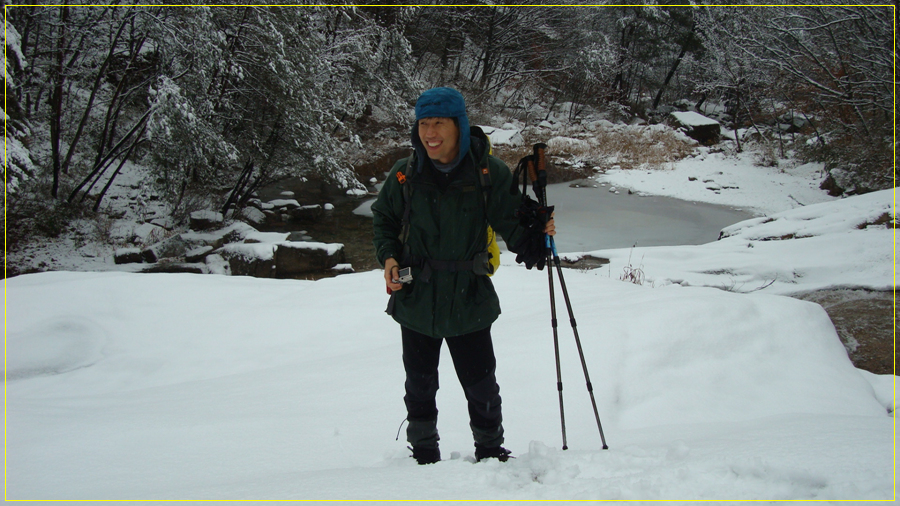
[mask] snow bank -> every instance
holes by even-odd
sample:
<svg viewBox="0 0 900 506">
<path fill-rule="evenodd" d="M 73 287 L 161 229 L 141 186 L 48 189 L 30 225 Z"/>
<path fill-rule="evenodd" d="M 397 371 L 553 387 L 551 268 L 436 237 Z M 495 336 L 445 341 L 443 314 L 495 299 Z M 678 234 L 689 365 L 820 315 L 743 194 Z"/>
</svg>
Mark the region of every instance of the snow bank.
<svg viewBox="0 0 900 506">
<path fill-rule="evenodd" d="M 642 270 L 648 284 L 659 287 L 671 284 L 686 286 L 708 286 L 744 292 L 765 288 L 766 293 L 793 294 L 829 288 L 862 288 L 888 291 L 894 288 L 894 252 L 897 245 L 895 231 L 884 224 L 874 224 L 892 211 L 893 190 L 886 190 L 824 204 L 807 206 L 762 218 L 751 219 L 726 228 L 722 233 L 731 235 L 715 242 L 694 246 L 658 247 L 592 251 L 590 255 L 610 259 L 608 274 L 619 277 L 628 266 Z M 569 253 L 568 259 L 575 260 L 582 255 Z"/>
<path fill-rule="evenodd" d="M 562 317 L 559 332 L 569 451 L 560 451 L 560 425 L 545 273 L 510 265 L 493 278 L 504 304 L 504 314 L 493 329 L 508 446 L 518 458 L 506 463 L 473 463 L 466 402 L 454 378 L 449 356 L 442 362 L 443 386 L 438 395 L 443 463 L 418 467 L 394 436 L 404 415 L 399 329 L 383 312 L 386 299 L 379 270 L 312 282 L 198 275 L 51 272 L 8 279 L 8 363 L 17 374 L 7 381 L 7 493 L 9 499 L 483 499 L 531 500 L 890 499 L 893 493 L 893 421 L 870 382 L 852 367 L 820 306 L 775 296 L 728 294 L 714 289 L 671 287 L 654 289 L 611 280 L 598 271 L 566 270 L 566 279 L 610 450 L 602 450 L 570 329 Z"/>
<path fill-rule="evenodd" d="M 722 232 L 725 237 L 738 237 L 748 240 L 770 240 L 789 237 L 811 237 L 838 232 L 851 232 L 867 228 L 886 217 L 892 220 L 894 190 L 884 190 L 828 203 L 822 203 L 773 214 L 768 217 L 742 222 L 726 228 Z M 882 228 L 885 223 L 881 221 Z"/>
<path fill-rule="evenodd" d="M 598 180 L 620 187 L 630 188 L 638 193 L 671 197 L 689 201 L 705 202 L 747 210 L 762 215 L 774 213 L 798 207 L 837 200 L 818 187 L 825 178 L 823 167 L 820 163 L 775 167 L 761 167 L 754 164 L 752 152 L 732 155 L 710 152 L 709 148 L 702 147 L 696 149 L 696 155 L 676 162 L 668 170 L 637 170 L 613 169 L 600 176 Z"/>
</svg>

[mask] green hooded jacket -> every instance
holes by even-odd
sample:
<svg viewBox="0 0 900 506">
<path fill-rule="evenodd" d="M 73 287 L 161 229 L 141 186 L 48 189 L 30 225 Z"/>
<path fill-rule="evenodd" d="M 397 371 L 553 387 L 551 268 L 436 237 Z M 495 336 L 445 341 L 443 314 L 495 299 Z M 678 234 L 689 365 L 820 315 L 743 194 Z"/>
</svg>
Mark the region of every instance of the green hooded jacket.
<svg viewBox="0 0 900 506">
<path fill-rule="evenodd" d="M 488 154 L 488 140 L 479 127 L 472 127 L 470 152 L 448 175 L 437 171 L 425 154 L 417 135 L 413 135 L 413 143 L 417 150 L 417 163 L 407 168 L 409 160 L 405 158 L 394 165 L 373 206 L 375 256 L 382 266 L 387 259 L 393 257 L 400 263 L 401 268 L 409 266 L 410 258 L 444 261 L 467 261 L 485 250 L 487 223 L 509 244 L 516 244 L 523 232 L 515 213 L 521 202 L 521 193 L 514 181 L 511 172 L 504 162 Z M 437 338 L 458 336 L 487 328 L 497 319 L 501 311 L 498 297 L 489 276 L 476 274 L 471 270 L 432 270 L 424 275 L 422 266 L 412 265 L 413 281 L 395 293 L 393 317 L 398 323 L 417 332 Z M 411 204 L 409 219 L 408 254 L 404 256 L 404 246 L 399 237 L 405 206 L 402 184 L 410 185 L 409 197 Z M 486 201 L 477 171 L 486 165 L 490 171 L 491 186 Z"/>
</svg>

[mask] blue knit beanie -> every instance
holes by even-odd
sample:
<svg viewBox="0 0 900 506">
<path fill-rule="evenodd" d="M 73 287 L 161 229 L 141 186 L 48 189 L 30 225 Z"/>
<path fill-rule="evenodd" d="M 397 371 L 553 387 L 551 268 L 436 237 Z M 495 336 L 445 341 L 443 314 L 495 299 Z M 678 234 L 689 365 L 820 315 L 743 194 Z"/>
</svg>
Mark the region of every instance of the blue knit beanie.
<svg viewBox="0 0 900 506">
<path fill-rule="evenodd" d="M 469 151 L 470 143 L 470 127 L 466 112 L 466 106 L 465 101 L 461 93 L 454 89 L 446 87 L 438 87 L 426 91 L 420 95 L 415 106 L 416 122 L 422 119 L 436 117 L 455 118 L 459 131 L 459 153 L 452 166 L 456 166 Z M 416 136 L 418 135 L 418 123 L 415 130 Z"/>
</svg>

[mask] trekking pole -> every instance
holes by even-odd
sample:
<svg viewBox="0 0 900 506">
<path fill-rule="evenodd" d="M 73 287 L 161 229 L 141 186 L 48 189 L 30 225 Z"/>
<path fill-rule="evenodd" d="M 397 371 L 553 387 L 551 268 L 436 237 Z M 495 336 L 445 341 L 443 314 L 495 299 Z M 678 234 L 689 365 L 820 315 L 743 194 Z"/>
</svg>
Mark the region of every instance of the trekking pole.
<svg viewBox="0 0 900 506">
<path fill-rule="evenodd" d="M 555 294 L 552 268 L 550 267 L 551 257 L 550 242 L 545 239 L 546 246 L 545 251 L 548 276 L 550 298 L 551 314 L 551 323 L 553 335 L 557 381 L 557 387 L 559 399 L 562 440 L 562 449 L 567 450 L 567 443 L 563 397 L 563 385 L 561 375 L 561 369 L 558 336 L 558 323 L 556 313 Z M 530 157 L 527 162 L 527 168 L 528 178 L 532 181 L 534 190 L 541 206 L 546 206 L 545 195 L 539 190 L 541 183 L 538 179 L 538 174 L 535 169 L 534 159 Z M 543 176 L 546 177 L 546 171 Z"/>
<path fill-rule="evenodd" d="M 552 270 L 549 264 L 551 254 L 558 274 L 560 285 L 562 289 L 576 344 L 583 370 L 596 421 L 600 435 L 603 449 L 608 449 L 601 423 L 595 398 L 578 331 L 576 322 L 564 278 L 559 257 L 553 237 L 548 234 L 546 239 L 548 250 L 548 271 Z M 534 159 L 536 167 L 535 190 L 540 185 L 539 203 L 543 206 L 547 206 L 546 189 L 546 160 L 545 155 L 547 146 L 542 143 L 534 144 Z M 551 274 L 551 291 L 550 295 L 553 321 L 554 339 L 556 339 L 556 318 L 552 279 Z M 561 382 L 560 384 L 560 396 L 561 394 Z M 559 360 L 557 353 L 557 361 Z"/>
</svg>

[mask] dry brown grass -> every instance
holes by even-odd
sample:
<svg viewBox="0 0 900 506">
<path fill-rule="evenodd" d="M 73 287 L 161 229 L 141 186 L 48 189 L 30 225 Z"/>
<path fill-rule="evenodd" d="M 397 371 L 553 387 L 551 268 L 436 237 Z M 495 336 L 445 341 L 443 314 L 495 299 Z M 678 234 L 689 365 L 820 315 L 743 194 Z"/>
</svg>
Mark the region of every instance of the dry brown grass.
<svg viewBox="0 0 900 506">
<path fill-rule="evenodd" d="M 655 127 L 623 127 L 612 129 L 606 129 L 595 132 L 572 132 L 570 137 L 539 138 L 534 134 L 526 135 L 526 142 L 524 146 L 512 148 L 505 146 L 495 146 L 495 153 L 509 165 L 514 168 L 519 159 L 532 153 L 532 145 L 541 141 L 548 145 L 547 152 L 551 159 L 552 168 L 561 174 L 553 179 L 569 180 L 587 177 L 593 174 L 595 166 L 600 171 L 615 167 L 623 169 L 665 169 L 671 164 L 689 156 L 697 145 L 694 141 L 673 130 Z"/>
<path fill-rule="evenodd" d="M 676 132 L 668 129 L 660 129 L 646 127 L 638 129 L 635 128 L 603 131 L 595 138 L 590 153 L 606 162 L 606 168 L 616 165 L 623 169 L 660 169 L 686 157 L 697 147 L 695 143 Z"/>
</svg>

